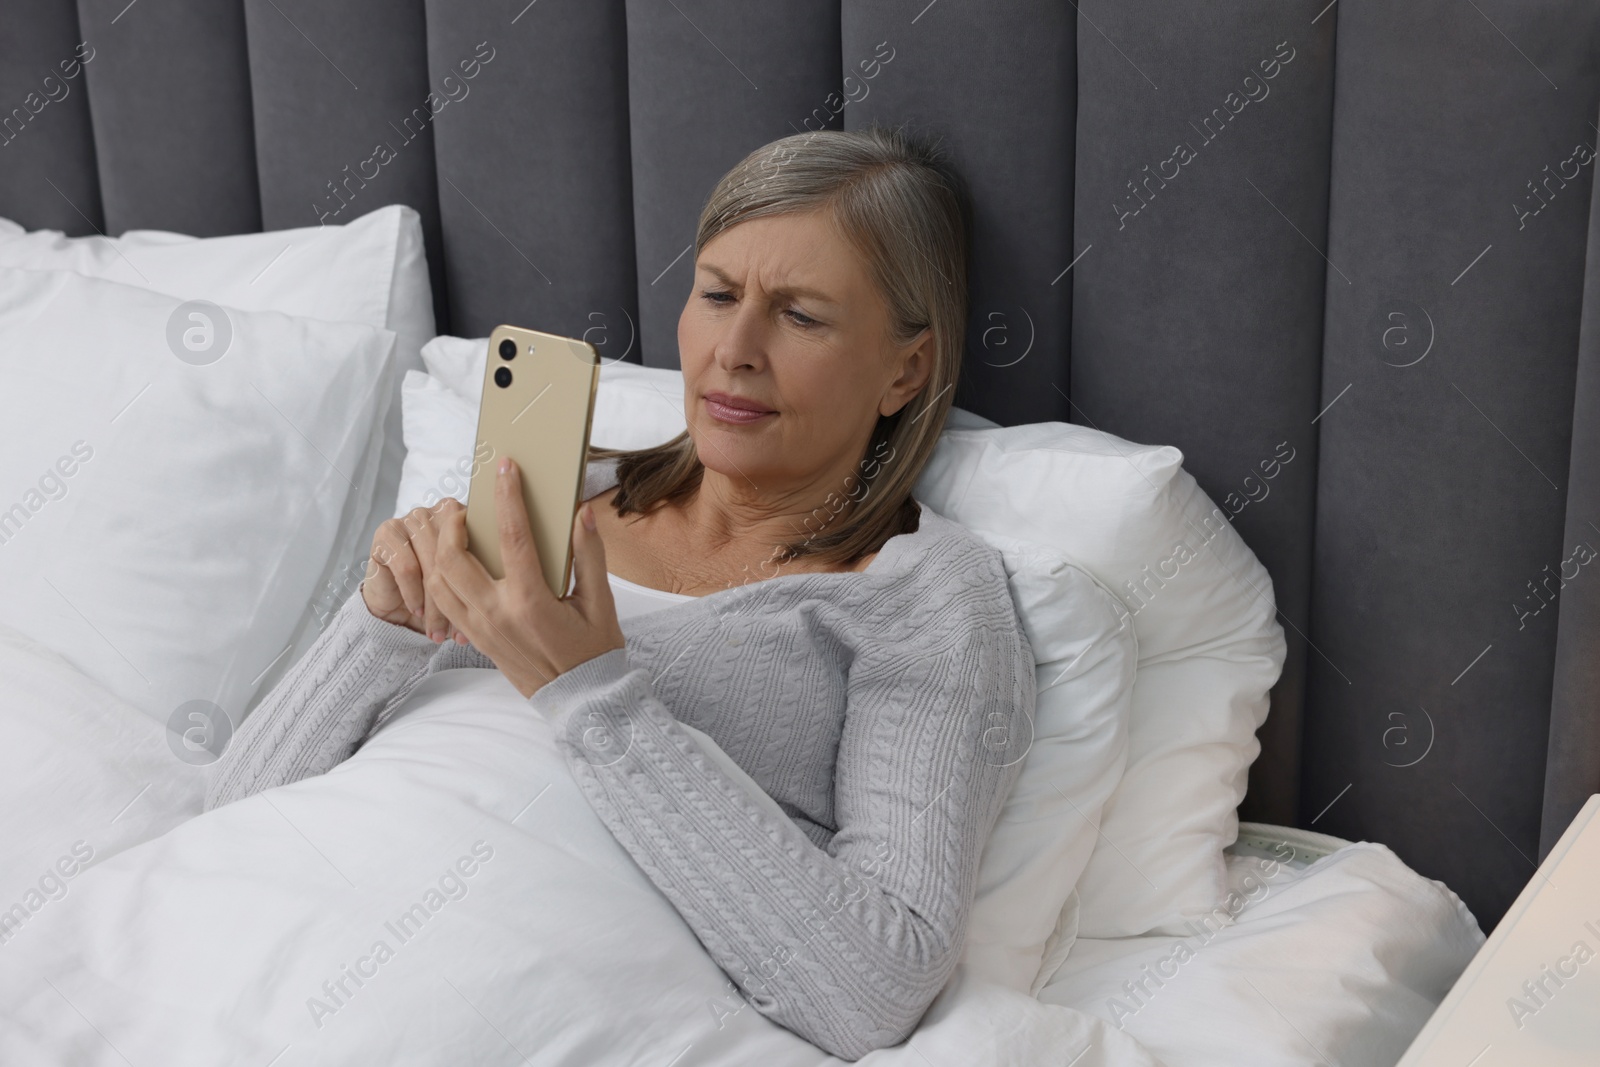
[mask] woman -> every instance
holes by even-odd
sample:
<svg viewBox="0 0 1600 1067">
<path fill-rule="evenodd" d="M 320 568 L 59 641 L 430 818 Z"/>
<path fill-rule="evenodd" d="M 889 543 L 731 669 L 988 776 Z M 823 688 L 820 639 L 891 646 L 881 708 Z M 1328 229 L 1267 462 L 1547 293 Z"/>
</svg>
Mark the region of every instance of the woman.
<svg viewBox="0 0 1600 1067">
<path fill-rule="evenodd" d="M 678 323 L 688 431 L 660 447 L 625 453 L 595 449 L 575 530 L 575 591 L 557 600 L 541 578 L 514 465 L 506 460 L 496 481 L 506 579 L 494 581 L 465 549 L 464 509 L 453 500 L 387 523 L 376 533 L 368 579 L 310 651 L 251 715 L 215 771 L 207 807 L 328 769 L 349 756 L 429 672 L 463 666 L 497 667 L 551 724 L 574 775 L 603 820 L 758 1010 L 837 1056 L 853 1059 L 908 1036 L 960 959 L 982 848 L 1021 764 L 1006 747 L 1034 710 L 1034 666 L 996 550 L 911 498 L 950 407 L 966 324 L 966 234 L 954 178 L 928 147 L 896 131 L 798 134 L 751 154 L 717 184 L 699 220 L 694 286 Z M 736 766 L 707 755 L 683 724 L 703 730 Z M 782 811 L 753 797 L 745 773 Z"/>
</svg>

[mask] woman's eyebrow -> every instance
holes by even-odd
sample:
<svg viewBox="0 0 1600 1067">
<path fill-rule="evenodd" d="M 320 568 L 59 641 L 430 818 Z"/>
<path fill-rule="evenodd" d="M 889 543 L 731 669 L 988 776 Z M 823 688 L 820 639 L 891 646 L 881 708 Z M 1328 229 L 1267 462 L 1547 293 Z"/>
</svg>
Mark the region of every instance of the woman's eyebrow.
<svg viewBox="0 0 1600 1067">
<path fill-rule="evenodd" d="M 840 302 L 821 291 L 801 286 L 783 286 L 772 290 L 773 295 L 792 297 L 805 297 L 832 306 L 840 306 Z M 713 264 L 701 262 L 698 266 L 719 279 L 723 284 L 734 286 L 738 284 L 725 271 Z"/>
</svg>

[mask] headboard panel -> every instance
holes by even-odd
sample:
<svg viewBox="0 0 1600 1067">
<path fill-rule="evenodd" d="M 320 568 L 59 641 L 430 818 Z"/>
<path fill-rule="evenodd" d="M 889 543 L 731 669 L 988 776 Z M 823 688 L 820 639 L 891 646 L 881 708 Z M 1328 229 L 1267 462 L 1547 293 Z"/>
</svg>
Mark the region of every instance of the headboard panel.
<svg viewBox="0 0 1600 1067">
<path fill-rule="evenodd" d="M 620 4 L 515 5 L 474 2 L 428 4 L 430 87 L 448 102 L 450 91 L 469 93 L 441 109 L 434 123 L 439 162 L 441 216 L 445 222 L 444 262 L 449 278 L 452 329 L 481 337 L 503 321 L 545 321 L 549 328 L 579 336 L 595 324 L 589 313 L 636 313 L 629 157 L 625 18 Z M 461 65 L 481 52 L 493 55 L 465 82 Z M 604 349 L 608 358 L 620 357 L 626 343 Z"/>
<path fill-rule="evenodd" d="M 246 51 L 246 15 L 236 4 L 127 6 L 127 0 L 87 0 L 78 6 L 82 37 L 96 49 L 82 76 L 89 96 L 106 232 L 118 233 L 135 228 L 172 230 L 206 236 L 261 229 L 263 216 L 257 173 L 259 161 L 252 125 L 251 63 Z"/>
<path fill-rule="evenodd" d="M 636 349 L 647 365 L 676 366 L 677 324 L 693 275 L 692 243 L 700 210 L 716 179 L 754 148 L 805 127 L 800 124 L 841 84 L 840 6 L 831 0 L 752 5 L 726 0 L 679 9 L 653 0 L 635 0 L 627 5 L 628 29 L 627 86 L 632 153 L 634 238 L 636 243 L 639 343 Z M 608 336 L 623 340 L 626 326 L 616 321 L 614 308 L 608 310 Z M 684 79 L 685 69 L 696 69 L 697 77 Z"/>
<path fill-rule="evenodd" d="M 1333 5 L 1324 0 L 1201 5 L 1143 0 L 1063 4 L 1032 0 L 346 0 L 0 0 L 0 216 L 78 234 L 156 227 L 203 235 L 344 221 L 391 201 L 410 203 L 424 218 L 441 331 L 477 336 L 506 320 L 589 336 L 607 356 L 672 366 L 698 211 L 714 180 L 746 152 L 793 131 L 903 121 L 942 135 L 974 193 L 975 239 L 968 359 L 956 402 L 1003 423 L 1065 420 L 1183 448 L 1188 466 L 1271 571 L 1290 649 L 1243 813 L 1390 844 L 1419 871 L 1450 883 L 1487 925 L 1497 919 L 1586 794 L 1600 788 L 1600 579 L 1572 561 L 1576 543 L 1600 544 L 1595 381 L 1600 232 L 1591 232 L 1600 9 L 1581 1 Z M 80 40 L 93 58 L 65 78 Z"/>
<path fill-rule="evenodd" d="M 22 0 L 0 0 L 0 23 L 7 28 L 0 36 L 0 127 L 0 212 L 33 228 L 49 227 L 80 235 L 96 232 L 104 226 L 92 123 L 80 56 L 99 58 L 98 51 L 81 50 L 84 40 L 74 5 L 58 1 L 34 5 Z"/>
<path fill-rule="evenodd" d="M 1255 5 L 1221 18 L 1215 5 L 1138 3 L 1096 11 L 1080 54 L 1076 234 L 1071 418 L 1132 439 L 1176 444 L 1184 451 L 1186 467 L 1228 515 L 1271 573 L 1289 651 L 1252 774 L 1249 812 L 1276 820 L 1296 810 L 1300 777 L 1299 716 L 1278 711 L 1302 705 L 1316 473 L 1323 301 L 1328 267 L 1319 252 L 1327 225 L 1330 129 L 1333 115 L 1334 12 L 1313 22 L 1316 5 Z M 1138 42 L 1134 54 L 1107 41 Z"/>
<path fill-rule="evenodd" d="M 1070 7 L 1023 0 L 930 7 L 926 0 L 845 3 L 843 55 L 854 70 L 886 43 L 894 58 L 870 83 L 862 105 L 843 107 L 845 128 L 861 128 L 872 122 L 906 122 L 943 134 L 973 197 L 974 237 L 967 357 L 957 403 L 982 413 L 1004 411 L 1006 424 L 1066 419 L 1071 366 L 1066 358 L 1071 332 L 1072 208 L 1077 84 L 1076 33 Z"/>
<path fill-rule="evenodd" d="M 421 4 L 413 1 L 360 0 L 336 5 L 247 0 L 244 8 L 264 228 L 277 229 L 347 221 L 386 203 L 403 202 L 419 210 L 430 253 L 441 246 L 440 210 L 434 156 L 434 122 L 411 118 L 415 108 L 432 120 L 424 99 L 428 86 L 428 47 Z M 437 296 L 443 296 L 444 263 L 429 254 Z M 361 47 L 341 47 L 333 42 L 358 42 Z M 225 134 L 238 137 L 241 126 Z"/>
<path fill-rule="evenodd" d="M 1541 796 L 1529 787 L 1545 769 L 1556 629 L 1574 598 L 1593 599 L 1600 583 L 1583 574 L 1567 593 L 1532 585 L 1570 556 L 1575 541 L 1563 539 L 1592 166 L 1573 166 L 1550 186 L 1551 203 L 1535 217 L 1518 219 L 1517 203 L 1542 204 L 1533 187 L 1581 142 L 1592 148 L 1600 69 L 1600 7 L 1550 5 L 1486 8 L 1463 20 L 1447 4 L 1341 6 L 1329 257 L 1351 280 L 1329 276 L 1322 403 L 1346 393 L 1322 420 L 1311 633 L 1328 656 L 1310 659 L 1305 745 L 1308 753 L 1347 752 L 1346 760 L 1307 760 L 1301 811 L 1312 813 L 1352 786 L 1323 824 L 1338 828 L 1386 822 L 1407 828 L 1406 857 L 1423 870 L 1444 870 L 1470 851 L 1481 870 L 1460 887 L 1470 902 L 1509 899 L 1532 876 L 1540 838 Z M 1392 322 L 1406 324 L 1408 343 L 1383 345 Z M 1575 536 L 1600 546 L 1593 530 Z M 1592 779 L 1577 798 L 1600 789 Z M 1583 697 L 1593 715 L 1596 691 Z"/>
</svg>

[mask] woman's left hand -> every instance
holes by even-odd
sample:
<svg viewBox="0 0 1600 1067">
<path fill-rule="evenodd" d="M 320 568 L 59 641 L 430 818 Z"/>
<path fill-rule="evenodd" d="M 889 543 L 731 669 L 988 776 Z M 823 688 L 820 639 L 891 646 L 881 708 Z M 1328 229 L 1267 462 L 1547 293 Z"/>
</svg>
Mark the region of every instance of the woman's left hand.
<svg viewBox="0 0 1600 1067">
<path fill-rule="evenodd" d="M 576 585 L 570 597 L 557 598 L 545 580 L 521 489 L 520 471 L 513 460 L 502 457 L 496 481 L 495 500 L 504 578 L 495 580 L 468 550 L 464 508 L 438 512 L 432 518 L 438 534 L 432 572 L 426 579 L 427 596 L 435 600 L 456 630 L 498 667 L 525 698 L 557 676 L 605 652 L 626 646 L 608 579 L 603 539 L 593 527 L 589 503 L 582 504 L 574 521 L 573 544 Z"/>
</svg>

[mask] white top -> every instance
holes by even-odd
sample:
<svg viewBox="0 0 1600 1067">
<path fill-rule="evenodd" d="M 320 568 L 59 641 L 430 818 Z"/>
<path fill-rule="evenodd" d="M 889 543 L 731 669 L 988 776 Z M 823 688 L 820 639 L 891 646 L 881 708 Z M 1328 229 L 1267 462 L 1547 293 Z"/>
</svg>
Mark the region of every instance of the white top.
<svg viewBox="0 0 1600 1067">
<path fill-rule="evenodd" d="M 631 619 L 661 610 L 668 606 L 699 598 L 691 595 L 673 593 L 643 586 L 608 572 L 619 622 L 622 626 L 625 637 L 631 636 L 629 623 Z M 581 500 L 589 500 L 616 483 L 615 472 L 617 459 L 592 460 L 585 467 L 585 485 L 581 496 Z M 569 590 L 576 584 L 575 570 Z"/>
<path fill-rule="evenodd" d="M 660 610 L 674 604 L 696 599 L 694 596 L 663 591 L 640 585 L 607 572 L 611 587 L 619 621 L 623 627 L 625 637 L 629 635 L 629 620 L 635 617 Z"/>
</svg>

